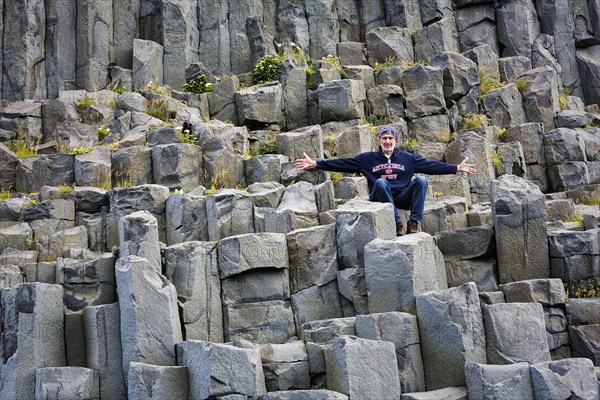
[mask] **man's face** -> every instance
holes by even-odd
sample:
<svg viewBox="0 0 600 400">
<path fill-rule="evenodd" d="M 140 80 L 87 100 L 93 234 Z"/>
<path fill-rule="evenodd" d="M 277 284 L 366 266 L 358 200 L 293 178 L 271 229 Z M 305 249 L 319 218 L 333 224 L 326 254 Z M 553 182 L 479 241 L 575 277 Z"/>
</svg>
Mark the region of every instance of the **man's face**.
<svg viewBox="0 0 600 400">
<path fill-rule="evenodd" d="M 387 133 L 383 135 L 382 135 L 380 139 L 380 144 L 384 154 L 388 154 L 388 155 L 392 153 L 395 147 L 396 143 L 394 136 L 391 134 L 387 134 Z"/>
</svg>

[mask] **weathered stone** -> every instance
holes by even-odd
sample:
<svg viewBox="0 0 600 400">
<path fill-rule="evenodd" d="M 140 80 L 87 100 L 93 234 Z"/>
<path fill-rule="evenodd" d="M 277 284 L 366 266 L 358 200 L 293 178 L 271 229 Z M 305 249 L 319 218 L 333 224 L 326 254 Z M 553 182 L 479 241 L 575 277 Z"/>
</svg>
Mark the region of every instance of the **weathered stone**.
<svg viewBox="0 0 600 400">
<path fill-rule="evenodd" d="M 431 399 L 458 400 L 466 400 L 468 399 L 466 387 L 448 387 L 446 388 L 425 392 L 405 393 L 401 395 L 401 400 L 427 400 Z"/>
<path fill-rule="evenodd" d="M 589 359 L 593 361 L 594 365 L 600 364 L 600 324 L 591 325 L 569 326 L 569 335 L 573 357 L 580 357 Z"/>
<path fill-rule="evenodd" d="M 356 335 L 355 326 L 355 317 L 348 317 L 346 318 L 340 318 L 308 322 L 302 325 L 301 335 L 306 343 L 326 343 L 333 340 L 338 337 L 344 335 Z"/>
<path fill-rule="evenodd" d="M 221 283 L 222 290 L 221 295 L 224 304 L 228 305 L 254 303 L 263 301 L 286 300 L 290 298 L 289 280 L 287 268 L 261 268 L 259 269 L 246 271 L 223 279 Z"/>
<path fill-rule="evenodd" d="M 336 121 L 354 119 L 359 119 L 365 117 L 364 105 L 366 98 L 364 83 L 361 81 L 345 79 L 322 84 L 317 88 L 321 122 Z"/>
<path fill-rule="evenodd" d="M 452 16 L 448 16 L 441 19 L 426 26 L 419 30 L 413 35 L 415 54 L 415 60 L 426 62 L 430 62 L 437 54 L 445 52 L 459 52 L 458 35 L 455 20 Z"/>
<path fill-rule="evenodd" d="M 547 67 L 540 67 L 532 70 L 526 73 L 519 78 L 524 84 L 521 92 L 525 114 L 529 122 L 539 122 L 543 124 L 546 131 L 550 130 L 555 127 L 554 117 L 560 110 L 560 106 L 558 96 L 558 77 L 554 69 Z"/>
<path fill-rule="evenodd" d="M 498 64 L 499 62 L 498 53 L 495 49 L 496 45 L 488 44 L 480 45 L 462 53 L 462 54 L 476 63 L 480 74 L 486 74 L 492 76 L 499 76 Z"/>
<path fill-rule="evenodd" d="M 369 62 L 372 66 L 378 63 L 382 64 L 389 60 L 394 60 L 394 63 L 413 62 L 414 58 L 413 53 L 414 53 L 412 41 L 410 35 L 409 29 L 396 26 L 389 26 L 376 28 L 367 32 L 366 37 L 366 43 Z"/>
<path fill-rule="evenodd" d="M 365 314 L 369 313 L 368 304 L 367 291 L 364 274 L 364 269 L 359 267 L 351 267 L 337 272 L 338 290 L 343 297 L 341 299 L 343 303 L 345 298 L 349 303 L 348 307 L 350 314 L 348 315 Z M 344 309 L 344 316 L 346 315 Z"/>
<path fill-rule="evenodd" d="M 365 268 L 365 278 L 367 289 L 369 313 L 396 311 L 415 313 L 415 297 L 428 291 L 447 288 L 446 273 L 441 253 L 435 245 L 432 237 L 424 233 L 419 233 L 391 240 L 384 240 L 376 239 L 368 243 L 364 248 Z"/>
<path fill-rule="evenodd" d="M 535 279 L 533 280 L 527 280 L 503 284 L 500 287 L 504 294 L 507 302 L 536 302 L 540 303 L 544 306 L 564 305 L 567 298 L 561 279 Z"/>
<path fill-rule="evenodd" d="M 211 118 L 217 119 L 223 121 L 230 121 L 234 124 L 238 124 L 237 106 L 236 105 L 235 94 L 237 91 L 237 87 L 240 83 L 238 77 L 234 76 L 222 80 L 214 85 L 215 89 L 211 92 L 208 95 L 210 114 Z M 207 62 L 209 60 L 203 59 Z"/>
<path fill-rule="evenodd" d="M 490 124 L 496 126 L 507 128 L 519 125 L 525 123 L 525 116 L 521 100 L 521 96 L 515 84 L 511 83 L 484 95 L 482 100 L 484 109 L 489 117 Z"/>
<path fill-rule="evenodd" d="M 256 156 L 244 161 L 244 168 L 246 176 L 246 183 L 251 184 L 258 182 L 278 182 L 280 179 L 282 169 L 282 165 L 290 161 L 288 157 L 276 154 L 265 154 Z"/>
<path fill-rule="evenodd" d="M 400 391 L 394 346 L 390 342 L 368 340 L 349 336 L 343 336 L 335 340 L 325 355 L 327 372 L 327 386 L 332 389 L 348 395 L 351 398 L 359 399 L 376 398 L 399 398 Z"/>
<path fill-rule="evenodd" d="M 466 365 L 465 372 L 469 398 L 476 399 L 492 398 L 497 399 L 513 399 L 517 398 L 525 400 L 533 400 L 534 396 L 528 364 L 524 362 L 507 365 L 489 365 L 472 363 Z"/>
<path fill-rule="evenodd" d="M 407 313 L 393 312 L 376 314 L 356 316 L 356 336 L 366 339 L 388 341 L 394 344 L 400 381 L 401 392 L 419 392 L 425 390 L 425 384 L 418 326 L 416 317 Z"/>
<path fill-rule="evenodd" d="M 495 166 L 496 175 L 501 175 L 510 174 L 522 178 L 527 178 L 527 167 L 526 165 L 522 147 L 519 141 L 496 145 L 496 153 L 501 162 Z"/>
<path fill-rule="evenodd" d="M 316 204 L 316 202 L 313 185 L 307 182 L 300 181 L 287 187 L 277 208 L 277 211 L 282 211 L 289 210 L 298 213 L 309 213 L 318 211 Z"/>
<path fill-rule="evenodd" d="M 364 265 L 364 246 L 372 240 L 376 238 L 387 240 L 391 239 L 395 237 L 395 227 L 393 223 L 393 212 L 392 207 L 388 204 L 367 202 L 363 200 L 353 200 L 341 206 L 336 211 L 336 228 L 338 255 L 338 260 L 341 268 L 345 268 Z"/>
<path fill-rule="evenodd" d="M 188 340 L 177 345 L 177 357 L 178 365 L 186 366 L 188 371 L 190 397 L 201 399 L 235 393 L 253 398 L 257 398 L 266 393 L 262 364 L 259 350 L 241 348 L 229 345 L 211 343 L 194 340 Z"/>
<path fill-rule="evenodd" d="M 586 161 L 585 148 L 585 144 L 582 137 L 576 130 L 564 128 L 559 128 L 551 130 L 544 135 L 544 149 L 546 165 L 551 166 L 557 164 L 562 164 L 568 161 Z"/>
<path fill-rule="evenodd" d="M 362 65 L 367 64 L 367 51 L 366 44 L 361 42 L 347 41 L 337 42 L 337 52 L 339 59 L 341 65 Z"/>
<path fill-rule="evenodd" d="M 600 396 L 600 391 L 596 377 L 593 364 L 591 360 L 580 358 L 562 360 L 547 362 L 541 362 L 530 366 L 531 377 L 535 398 L 563 398 L 574 397 L 594 399 Z"/>
<path fill-rule="evenodd" d="M 253 207 L 252 198 L 241 191 L 237 190 L 222 190 L 214 195 L 208 196 L 206 202 L 206 211 L 208 226 L 208 234 L 209 240 L 214 241 L 231 236 L 254 232 L 254 224 L 253 215 L 251 211 Z"/>
<path fill-rule="evenodd" d="M 198 21 L 197 16 L 198 7 L 194 4 L 178 1 L 167 1 L 161 5 L 161 13 L 162 43 L 164 47 L 163 59 L 164 65 L 163 69 L 164 83 L 178 89 L 185 83 L 185 75 L 182 66 L 187 66 L 194 62 L 198 61 L 199 57 L 198 49 L 199 43 Z"/>
<path fill-rule="evenodd" d="M 111 152 L 112 180 L 113 187 L 123 187 L 125 182 L 135 185 L 140 185 L 153 183 L 152 164 L 151 149 L 144 146 L 131 146 Z"/>
<path fill-rule="evenodd" d="M 182 311 L 182 319 L 187 339 L 204 340 L 214 342 L 223 342 L 221 296 L 221 283 L 219 278 L 217 261 L 216 242 L 197 242 L 191 241 L 170 246 L 164 249 L 165 267 L 165 275 L 174 285 L 177 291 L 178 301 Z"/>
<path fill-rule="evenodd" d="M 73 227 L 75 228 L 62 229 L 55 232 L 48 236 L 44 236 L 36 240 L 36 249 L 39 253 L 38 257 L 38 261 L 54 261 L 57 257 L 68 256 L 67 252 L 74 250 L 84 250 L 88 249 L 87 236 L 87 229 L 83 226 Z"/>
<path fill-rule="evenodd" d="M 134 255 L 118 259 L 116 266 L 116 272 L 117 290 L 119 298 L 120 317 L 122 321 L 130 321 L 130 323 L 121 325 L 122 361 L 123 371 L 128 371 L 129 363 L 133 361 L 145 361 L 157 365 L 175 365 L 175 345 L 182 341 L 182 334 L 177 306 L 177 294 L 174 286 L 151 265 L 148 260 Z M 149 332 L 148 326 L 153 327 Z"/>
<path fill-rule="evenodd" d="M 474 282 L 477 286 L 478 290 L 483 291 L 494 291 L 498 290 L 497 270 L 497 264 L 495 258 L 483 258 L 481 259 L 453 260 L 446 260 L 445 263 L 448 285 L 450 287 L 455 287 L 470 282 Z"/>
<path fill-rule="evenodd" d="M 257 343 L 284 343 L 292 337 L 296 335 L 296 331 L 292 309 L 289 301 L 277 300 L 272 301 L 253 303 L 234 305 L 225 305 L 223 310 L 224 316 L 224 337 L 226 341 L 242 339 Z"/>
<path fill-rule="evenodd" d="M 134 90 L 143 90 L 147 84 L 151 82 L 159 84 L 163 84 L 163 58 L 164 50 L 162 45 L 149 40 L 133 39 L 133 45 L 132 82 Z"/>
<path fill-rule="evenodd" d="M 35 399 L 76 400 L 100 400 L 99 379 L 99 372 L 92 369 L 82 367 L 70 366 L 68 367 L 49 367 L 39 368 L 36 370 L 35 389 Z"/>
<path fill-rule="evenodd" d="M 255 183 L 248 186 L 247 191 L 252 194 L 253 201 L 255 207 L 266 207 L 275 208 L 278 206 L 285 191 L 285 186 L 275 182 L 261 182 L 259 183 Z"/>
<path fill-rule="evenodd" d="M 152 148 L 152 159 L 154 182 L 172 189 L 182 189 L 185 193 L 195 188 L 200 184 L 201 166 L 201 156 L 200 147 L 196 145 L 185 143 L 179 143 L 177 144 L 156 146 Z"/>
<path fill-rule="evenodd" d="M 83 313 L 86 343 L 87 361 L 87 366 L 99 372 L 100 382 L 100 394 L 101 398 L 123 398 L 126 394 L 121 359 L 120 313 L 118 303 L 114 303 L 109 305 L 95 306 L 89 306 L 84 309 Z"/>
<path fill-rule="evenodd" d="M 570 128 L 572 129 L 580 127 L 600 126 L 600 118 L 594 114 L 583 111 L 575 110 L 571 110 L 567 109 L 560 112 L 555 116 L 556 122 L 556 126 L 559 128 Z"/>
<path fill-rule="evenodd" d="M 30 247 L 29 244 L 33 239 L 33 231 L 28 223 L 22 223 L 18 224 L 15 224 L 9 227 L 0 229 L 0 251 L 3 251 L 7 249 L 22 250 L 26 250 Z"/>
<path fill-rule="evenodd" d="M 552 165 L 547 168 L 548 180 L 548 187 L 555 192 L 560 192 L 576 188 L 589 183 L 590 181 L 590 175 L 587 163 L 582 161 L 574 161 L 572 162 L 565 162 L 561 164 Z"/>
<path fill-rule="evenodd" d="M 241 124 L 252 126 L 262 126 L 272 124 L 280 124 L 283 120 L 283 116 L 282 112 L 283 104 L 283 95 L 281 83 L 277 82 L 255 86 L 238 91 L 235 95 L 239 120 Z"/>
<path fill-rule="evenodd" d="M 546 333 L 543 309 L 539 303 L 503 303 L 483 306 L 483 315 L 484 319 L 488 361 L 495 364 L 514 364 L 522 361 L 532 363 L 550 360 L 550 356 Z"/>
<path fill-rule="evenodd" d="M 526 164 L 538 164 L 545 165 L 544 142 L 546 140 L 542 125 L 539 123 L 527 123 L 508 128 L 502 136 L 502 141 L 505 142 L 519 141 L 522 146 Z"/>
<path fill-rule="evenodd" d="M 263 400 L 348 400 L 348 396 L 334 391 L 323 389 L 314 389 L 310 390 L 299 390 L 279 391 L 269 392 L 262 397 Z"/>
<path fill-rule="evenodd" d="M 174 245 L 179 243 L 197 240 L 204 241 L 208 241 L 208 224 L 206 210 L 206 197 L 190 195 L 171 194 L 166 202 L 166 237 L 168 245 Z"/>
<path fill-rule="evenodd" d="M 535 185 L 515 176 L 506 175 L 492 182 L 490 189 L 493 209 L 498 261 L 499 277 L 501 283 L 512 282 L 527 279 L 548 278 L 550 274 L 548 252 L 548 241 L 546 229 L 546 217 L 544 196 Z"/>
<path fill-rule="evenodd" d="M 307 94 L 306 90 L 307 84 L 307 78 L 305 70 L 306 63 L 300 60 L 286 59 L 281 65 L 282 74 L 280 79 L 282 87 L 282 99 L 285 112 L 284 119 L 288 131 L 309 125 L 307 103 Z"/>
<path fill-rule="evenodd" d="M 585 48 L 577 49 L 576 54 L 577 63 L 579 67 L 579 72 L 581 76 L 581 82 L 585 82 L 582 86 L 586 104 L 596 104 L 600 103 L 600 94 L 592 89 L 600 80 L 600 66 L 597 60 L 597 53 L 600 49 L 599 45 L 596 45 Z"/>
<path fill-rule="evenodd" d="M 9 288 L 13 287 L 19 284 L 24 282 L 24 275 L 22 272 L 20 267 L 16 265 L 6 265 L 0 260 L 0 289 Z"/>
<path fill-rule="evenodd" d="M 393 119 L 398 118 L 403 118 L 405 115 L 404 102 L 404 98 L 402 90 L 398 85 L 379 85 L 372 87 L 367 90 L 367 97 L 370 108 L 371 114 L 381 118 L 389 118 Z"/>
<path fill-rule="evenodd" d="M 488 2 L 484 4 L 471 4 L 465 7 L 458 8 L 454 10 L 454 16 L 456 20 L 458 39 L 461 51 L 467 51 L 480 46 L 488 46 L 494 54 L 498 54 L 497 35 L 495 25 L 496 20 L 494 6 Z"/>
<path fill-rule="evenodd" d="M 457 101 L 468 93 L 471 88 L 479 83 L 477 65 L 470 59 L 460 54 L 451 52 L 447 52 L 436 55 L 432 61 L 432 65 L 442 69 L 443 75 L 443 82 L 444 98 Z"/>
<path fill-rule="evenodd" d="M 219 253 L 219 266 L 221 278 L 226 278 L 243 272 L 248 270 L 260 268 L 288 268 L 288 256 L 285 235 L 276 233 L 261 233 L 259 234 L 250 234 L 240 235 L 224 238 L 219 244 L 218 255 Z"/>
<path fill-rule="evenodd" d="M 336 199 L 341 199 L 350 200 L 357 197 L 367 200 L 369 197 L 368 184 L 366 178 L 362 177 L 344 177 L 340 180 L 334 184 L 334 191 Z"/>
<path fill-rule="evenodd" d="M 436 114 L 434 115 L 428 115 L 415 118 L 410 121 L 408 127 L 411 138 L 415 138 L 419 142 L 442 142 L 451 139 L 450 128 L 448 117 L 446 114 Z"/>
<path fill-rule="evenodd" d="M 591 325 L 600 324 L 600 300 L 597 298 L 570 298 L 566 306 L 569 324 L 574 326 L 585 325 Z"/>
<path fill-rule="evenodd" d="M 496 17 L 498 41 L 502 50 L 501 57 L 518 56 L 524 56 L 529 58 L 531 55 L 531 44 L 537 37 L 541 31 L 534 4 L 530 2 L 523 3 L 518 1 L 508 1 L 497 5 L 496 10 Z"/>
<path fill-rule="evenodd" d="M 42 185 L 57 186 L 72 186 L 74 182 L 74 156 L 67 154 L 55 154 L 53 155 L 41 155 L 29 157 L 21 159 L 16 169 L 15 184 L 16 182 L 16 190 L 23 193 L 39 192 Z"/>
<path fill-rule="evenodd" d="M 434 390 L 442 387 L 465 386 L 464 365 L 469 362 L 486 363 L 487 359 L 486 354 L 484 328 L 477 289 L 474 283 L 469 283 L 458 287 L 440 291 L 434 291 L 417 296 L 416 301 L 426 384 L 428 390 Z"/>
<path fill-rule="evenodd" d="M 352 157 L 362 152 L 369 151 L 373 148 L 373 140 L 370 129 L 370 125 L 360 125 L 346 129 L 334 138 L 334 155 L 337 157 Z"/>
<path fill-rule="evenodd" d="M 33 399 L 36 379 L 36 369 L 43 367 L 61 367 L 66 365 L 64 337 L 64 316 L 62 302 L 62 288 L 58 285 L 52 285 L 41 283 L 24 283 L 10 289 L 2 289 L 2 351 L 0 355 L 0 360 L 2 364 L 2 375 L 0 379 L 0 397 L 8 399 Z"/>
<path fill-rule="evenodd" d="M 15 180 L 16 170 L 19 163 L 19 160 L 14 152 L 12 151 L 2 143 L 0 143 L 0 191 L 7 191 L 16 189 L 16 184 Z"/>
<path fill-rule="evenodd" d="M 417 117 L 442 113 L 445 109 L 445 105 L 443 87 L 443 71 L 439 68 L 426 66 L 422 64 L 418 64 L 405 70 L 400 77 L 400 82 L 404 90 L 407 107 L 406 112 L 409 119 L 413 119 Z"/>
<path fill-rule="evenodd" d="M 427 233 L 433 235 L 441 231 L 465 228 L 467 227 L 467 219 L 465 213 L 467 210 L 467 201 L 465 198 L 446 196 L 427 203 L 424 210 L 424 219 L 421 225 L 422 231 Z"/>
<path fill-rule="evenodd" d="M 337 253 L 337 249 L 335 237 L 335 225 L 331 224 L 317 227 L 297 230 L 291 232 L 286 235 L 289 258 L 290 280 L 291 290 L 293 294 L 315 285 L 322 286 L 336 279 L 338 267 Z"/>
<path fill-rule="evenodd" d="M 435 241 L 437 246 L 442 253 L 445 261 L 456 259 L 471 259 L 481 257 L 487 257 L 495 255 L 495 246 L 493 225 L 484 225 L 473 227 L 449 231 L 439 232 L 435 235 Z"/>
<path fill-rule="evenodd" d="M 260 346 L 261 359 L 265 375 L 266 387 L 269 391 L 297 389 L 310 389 L 310 383 L 308 355 L 303 341 L 294 341 L 284 344 L 266 344 Z"/>
<path fill-rule="evenodd" d="M 332 281 L 321 286 L 316 285 L 299 291 L 291 296 L 291 301 L 294 309 L 298 327 L 307 322 L 326 319 L 341 318 L 343 315 L 340 299 L 340 294 L 336 281 Z"/>
<path fill-rule="evenodd" d="M 160 273 L 161 269 L 161 260 L 157 220 L 148 211 L 137 211 L 120 218 L 119 225 L 120 257 L 126 257 L 130 255 L 138 256 L 147 259 L 150 265 L 154 268 L 156 272 Z"/>
<path fill-rule="evenodd" d="M 75 156 L 74 161 L 74 172 L 75 184 L 78 186 L 101 186 L 109 184 L 111 181 L 111 158 L 110 151 L 105 148 L 99 148 L 89 153 Z"/>
<path fill-rule="evenodd" d="M 498 59 L 499 75 L 502 82 L 513 82 L 517 80 L 520 76 L 524 74 L 528 71 L 532 69 L 531 63 L 531 59 L 529 57 L 521 56 L 513 56 L 511 57 L 505 57 Z"/>
<path fill-rule="evenodd" d="M 129 367 L 128 376 L 128 397 L 143 400 L 147 400 L 163 398 L 167 398 L 175 400 L 186 400 L 188 397 L 188 380 L 187 367 L 179 366 L 159 366 L 137 362 L 131 362 Z"/>
</svg>

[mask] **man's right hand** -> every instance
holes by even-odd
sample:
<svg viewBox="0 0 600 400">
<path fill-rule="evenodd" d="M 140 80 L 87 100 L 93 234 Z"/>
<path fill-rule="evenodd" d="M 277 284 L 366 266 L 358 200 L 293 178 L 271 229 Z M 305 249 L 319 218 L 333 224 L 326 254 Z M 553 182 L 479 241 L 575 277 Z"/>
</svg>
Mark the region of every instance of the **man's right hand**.
<svg viewBox="0 0 600 400">
<path fill-rule="evenodd" d="M 316 168 L 316 162 L 309 157 L 306 153 L 302 153 L 304 154 L 304 158 L 302 159 L 298 159 L 295 161 L 295 165 L 296 169 L 301 170 L 306 170 Z"/>
</svg>

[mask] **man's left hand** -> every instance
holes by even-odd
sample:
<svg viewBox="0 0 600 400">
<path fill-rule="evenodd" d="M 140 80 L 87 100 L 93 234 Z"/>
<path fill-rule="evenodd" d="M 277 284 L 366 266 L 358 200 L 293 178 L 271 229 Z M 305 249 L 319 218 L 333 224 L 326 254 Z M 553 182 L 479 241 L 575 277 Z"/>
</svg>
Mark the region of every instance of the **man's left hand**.
<svg viewBox="0 0 600 400">
<path fill-rule="evenodd" d="M 472 175 L 476 173 L 476 167 L 472 164 L 468 164 L 467 161 L 468 161 L 468 157 L 466 157 L 461 163 L 457 165 L 457 172 L 463 172 Z"/>
</svg>

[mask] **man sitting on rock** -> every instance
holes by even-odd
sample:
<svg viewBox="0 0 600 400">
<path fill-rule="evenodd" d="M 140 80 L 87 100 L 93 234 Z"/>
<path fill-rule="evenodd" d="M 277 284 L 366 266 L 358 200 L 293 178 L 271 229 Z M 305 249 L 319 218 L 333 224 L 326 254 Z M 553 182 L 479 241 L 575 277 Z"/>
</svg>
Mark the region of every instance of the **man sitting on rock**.
<svg viewBox="0 0 600 400">
<path fill-rule="evenodd" d="M 396 235 L 401 236 L 404 232 L 403 225 L 397 209 L 411 210 L 405 233 L 410 234 L 418 231 L 418 224 L 423 218 L 425 200 L 428 186 L 428 181 L 421 176 L 413 177 L 414 173 L 421 173 L 433 175 L 464 173 L 475 174 L 476 170 L 475 165 L 467 164 L 468 156 L 458 165 L 423 158 L 413 154 L 396 149 L 397 132 L 393 126 L 384 126 L 378 134 L 380 145 L 378 151 L 365 152 L 351 158 L 344 158 L 314 161 L 304 153 L 305 158 L 296 160 L 296 169 L 303 170 L 317 168 L 322 170 L 351 173 L 360 173 L 367 178 L 370 195 L 370 201 L 383 202 L 388 202 L 393 205 L 396 224 Z"/>
</svg>

